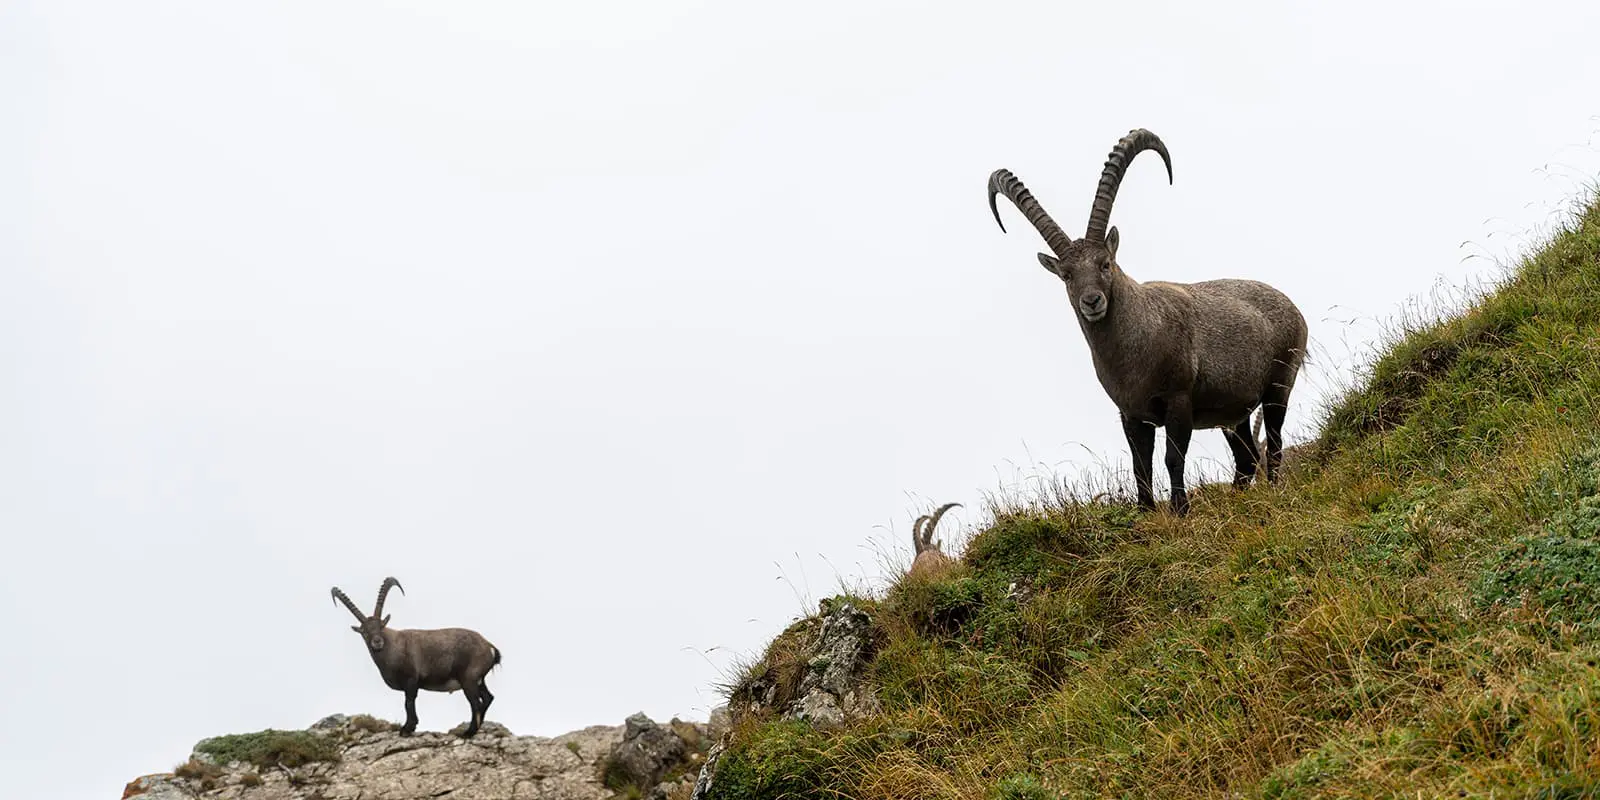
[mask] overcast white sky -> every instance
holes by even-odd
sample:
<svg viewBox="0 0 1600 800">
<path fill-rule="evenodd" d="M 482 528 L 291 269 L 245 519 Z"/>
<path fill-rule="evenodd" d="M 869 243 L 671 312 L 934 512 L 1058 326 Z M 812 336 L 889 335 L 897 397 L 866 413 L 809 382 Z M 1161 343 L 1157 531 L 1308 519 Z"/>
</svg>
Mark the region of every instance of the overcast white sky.
<svg viewBox="0 0 1600 800">
<path fill-rule="evenodd" d="M 1241 4 L 821 2 L 786 7 L 744 2 L 6 2 L 0 6 L 0 601 L 0 768 L 14 797 L 106 797 L 135 775 L 170 768 L 204 735 L 306 725 L 331 712 L 403 715 L 327 590 L 337 583 L 365 606 L 385 574 L 405 582 L 388 606 L 398 627 L 475 626 L 505 651 L 491 716 L 519 733 L 551 734 L 628 715 L 705 717 L 724 671 L 842 579 L 878 581 L 880 552 L 906 560 L 908 519 L 931 502 L 966 501 L 962 525 L 978 523 L 981 496 L 1038 470 L 1127 463 L 1123 440 L 1059 285 L 1033 259 L 1044 244 L 1011 207 L 1002 235 L 983 202 L 989 171 L 1014 169 L 1071 234 L 1081 231 L 1107 149 L 1132 126 L 1165 138 L 1176 164 L 1171 187 L 1150 153 L 1132 167 L 1115 212 L 1123 267 L 1140 279 L 1262 278 L 1302 304 L 1318 351 L 1288 419 L 1291 436 L 1306 435 L 1317 402 L 1376 327 L 1405 298 L 1485 271 L 1475 252 L 1505 253 L 1597 170 L 1600 3 Z M 460 694 L 424 696 L 423 728 L 445 730 L 468 715 Z M 1203 433 L 1190 470 L 1225 454 L 1220 433 Z"/>
</svg>

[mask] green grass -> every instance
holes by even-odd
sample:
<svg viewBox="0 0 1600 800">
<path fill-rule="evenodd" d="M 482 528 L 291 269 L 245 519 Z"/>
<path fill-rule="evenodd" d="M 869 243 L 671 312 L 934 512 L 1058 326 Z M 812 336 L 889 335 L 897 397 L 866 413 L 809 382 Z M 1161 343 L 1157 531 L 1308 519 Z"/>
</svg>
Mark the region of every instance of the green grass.
<svg viewBox="0 0 1600 800">
<path fill-rule="evenodd" d="M 241 762 L 265 769 L 278 766 L 295 767 L 314 762 L 337 761 L 339 757 L 337 746 L 329 737 L 308 731 L 280 731 L 271 729 L 254 733 L 225 735 L 204 740 L 195 746 L 196 751 L 208 755 L 218 764 Z"/>
<path fill-rule="evenodd" d="M 1208 485 L 1195 492 L 1191 517 L 1137 516 L 1126 504 L 1083 501 L 1067 495 L 995 503 L 992 524 L 973 538 L 955 569 L 933 580 L 909 579 L 857 604 L 871 611 L 883 638 L 869 669 L 885 713 L 829 731 L 772 719 L 741 719 L 712 786 L 715 798 L 897 798 L 1218 797 L 1287 798 L 1472 796 L 1570 798 L 1600 795 L 1600 432 L 1600 204 L 1591 204 L 1483 295 L 1430 321 L 1402 324 L 1353 388 L 1326 408 L 1320 434 L 1281 485 L 1242 492 Z M 733 694 L 760 678 L 781 692 L 795 681 L 800 622 L 779 638 Z"/>
</svg>

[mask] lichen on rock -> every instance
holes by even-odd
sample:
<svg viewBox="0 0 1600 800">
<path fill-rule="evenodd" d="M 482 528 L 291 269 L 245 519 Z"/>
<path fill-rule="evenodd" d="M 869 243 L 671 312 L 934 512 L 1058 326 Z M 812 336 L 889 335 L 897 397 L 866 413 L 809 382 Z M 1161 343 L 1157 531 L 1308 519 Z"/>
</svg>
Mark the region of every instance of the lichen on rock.
<svg viewBox="0 0 1600 800">
<path fill-rule="evenodd" d="M 876 714 L 880 707 L 874 691 L 863 679 L 863 671 L 878 646 L 879 633 L 869 612 L 858 601 L 848 598 L 831 598 L 821 601 L 818 615 L 795 623 L 772 643 L 764 657 L 731 692 L 730 708 L 736 719 L 748 716 L 774 716 L 828 726 Z"/>
<path fill-rule="evenodd" d="M 772 641 L 763 656 L 729 692 L 729 727 L 743 720 L 781 719 L 798 721 L 825 728 L 876 715 L 882 710 L 874 687 L 866 678 L 866 670 L 881 644 L 883 633 L 874 621 L 869 604 L 847 596 L 822 600 L 817 615 L 797 621 Z M 719 761 L 728 743 L 728 735 L 723 733 L 709 749 L 690 798 L 696 800 L 710 797 Z"/>
</svg>

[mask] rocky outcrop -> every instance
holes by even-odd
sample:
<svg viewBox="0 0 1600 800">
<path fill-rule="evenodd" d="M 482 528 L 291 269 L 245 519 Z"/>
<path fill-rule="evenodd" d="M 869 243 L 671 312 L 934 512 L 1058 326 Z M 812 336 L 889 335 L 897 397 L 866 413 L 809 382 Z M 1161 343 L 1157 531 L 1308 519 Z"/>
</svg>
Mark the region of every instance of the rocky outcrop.
<svg viewBox="0 0 1600 800">
<path fill-rule="evenodd" d="M 514 735 L 498 723 L 487 723 L 472 740 L 449 733 L 420 733 L 401 738 L 392 724 L 367 717 L 330 716 L 305 731 L 263 733 L 203 740 L 187 762 L 172 772 L 142 776 L 127 784 L 123 800 L 403 800 L 442 798 L 453 800 L 608 800 L 627 788 L 607 785 L 607 779 L 623 775 L 614 765 L 627 764 L 627 775 L 650 781 L 637 784 L 643 797 L 687 798 L 708 746 L 723 730 L 701 723 L 672 722 L 662 726 L 637 713 L 624 725 L 591 727 L 550 738 Z"/>
<path fill-rule="evenodd" d="M 878 713 L 879 705 L 873 689 L 862 680 L 862 673 L 878 645 L 878 632 L 869 613 L 849 599 L 833 598 L 821 602 L 819 614 L 794 624 L 776 639 L 764 658 L 732 693 L 729 706 L 735 718 L 772 715 L 827 726 Z"/>
<path fill-rule="evenodd" d="M 604 762 L 603 781 L 610 788 L 625 793 L 632 789 L 648 800 L 681 800 L 688 797 L 704 760 L 705 752 L 726 728 L 714 713 L 710 723 L 703 725 L 673 719 L 665 726 L 638 712 L 626 720 L 622 738 Z"/>
<path fill-rule="evenodd" d="M 870 613 L 850 598 L 831 598 L 821 601 L 818 614 L 795 623 L 772 641 L 763 657 L 732 690 L 728 710 L 732 720 L 775 718 L 805 721 L 818 726 L 830 726 L 876 714 L 881 710 L 877 696 L 864 674 L 882 639 Z M 690 800 L 707 798 L 716 778 L 717 763 L 728 741 L 726 734 L 711 745 L 689 796 Z"/>
</svg>

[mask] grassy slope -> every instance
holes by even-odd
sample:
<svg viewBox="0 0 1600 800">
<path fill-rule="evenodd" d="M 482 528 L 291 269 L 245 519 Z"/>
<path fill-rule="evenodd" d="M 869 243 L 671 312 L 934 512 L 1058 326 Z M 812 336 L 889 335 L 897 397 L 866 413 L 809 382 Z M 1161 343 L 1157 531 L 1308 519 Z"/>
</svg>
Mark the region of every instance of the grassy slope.
<svg viewBox="0 0 1600 800">
<path fill-rule="evenodd" d="M 1415 796 L 1578 797 L 1600 793 L 1600 437 L 1592 430 L 1600 415 L 1600 203 L 1584 210 L 1483 300 L 1436 323 L 1396 334 L 1361 386 L 1330 409 L 1320 437 L 1283 485 L 1235 493 L 1216 486 L 1199 491 L 1191 518 L 1136 517 L 1125 504 L 1051 499 L 994 509 L 996 521 L 972 539 L 956 572 L 934 582 L 905 582 L 863 602 L 875 609 L 885 640 L 870 669 L 887 709 L 883 717 L 826 733 L 793 723 L 744 720 L 718 774 L 717 797 L 971 798 L 976 797 L 1358 797 Z"/>
</svg>

